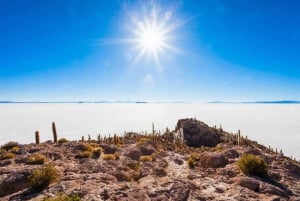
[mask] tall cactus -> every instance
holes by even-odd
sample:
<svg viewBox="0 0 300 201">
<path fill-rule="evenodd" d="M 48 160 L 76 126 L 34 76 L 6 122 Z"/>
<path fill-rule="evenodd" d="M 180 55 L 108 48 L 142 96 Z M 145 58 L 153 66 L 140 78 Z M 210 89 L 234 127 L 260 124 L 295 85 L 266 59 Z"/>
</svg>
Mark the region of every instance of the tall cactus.
<svg viewBox="0 0 300 201">
<path fill-rule="evenodd" d="M 152 134 L 154 134 L 155 133 L 154 124 L 153 122 L 152 124 Z"/>
<path fill-rule="evenodd" d="M 36 131 L 35 134 L 35 138 L 36 144 L 40 144 L 40 140 L 39 131 Z"/>
<path fill-rule="evenodd" d="M 238 130 L 237 140 L 238 142 L 238 146 L 240 146 L 240 139 L 241 135 L 240 134 L 240 130 Z"/>
<path fill-rule="evenodd" d="M 54 143 L 57 143 L 57 134 L 56 129 L 55 122 L 52 122 L 52 129 L 53 135 Z"/>
</svg>

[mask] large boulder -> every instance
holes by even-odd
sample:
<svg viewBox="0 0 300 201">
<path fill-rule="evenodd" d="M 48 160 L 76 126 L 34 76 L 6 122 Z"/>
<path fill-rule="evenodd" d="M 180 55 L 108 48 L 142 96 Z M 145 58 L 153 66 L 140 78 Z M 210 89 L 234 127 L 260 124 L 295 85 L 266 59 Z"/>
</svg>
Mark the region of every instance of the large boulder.
<svg viewBox="0 0 300 201">
<path fill-rule="evenodd" d="M 0 180 L 0 197 L 14 193 L 27 188 L 29 187 L 29 180 L 28 182 L 29 171 L 17 171 L 19 172 L 15 172 Z"/>
<path fill-rule="evenodd" d="M 192 119 L 180 119 L 179 121 L 178 119 L 176 130 L 183 129 L 183 135 L 187 145 L 190 146 L 194 147 L 207 146 L 211 147 L 215 146 L 219 143 L 221 142 L 221 135 L 215 129 L 211 128 L 206 124 L 200 121 L 199 121 Z"/>
<path fill-rule="evenodd" d="M 130 147 L 129 149 L 128 147 L 124 153 L 124 156 L 131 158 L 133 160 L 137 160 L 137 161 L 139 160 L 141 155 L 142 155 L 141 150 L 137 147 Z"/>
<path fill-rule="evenodd" d="M 207 168 L 216 168 L 225 167 L 227 163 L 227 159 L 224 154 L 215 153 L 211 153 L 211 154 L 206 153 L 200 156 L 200 163 L 202 167 Z"/>
</svg>

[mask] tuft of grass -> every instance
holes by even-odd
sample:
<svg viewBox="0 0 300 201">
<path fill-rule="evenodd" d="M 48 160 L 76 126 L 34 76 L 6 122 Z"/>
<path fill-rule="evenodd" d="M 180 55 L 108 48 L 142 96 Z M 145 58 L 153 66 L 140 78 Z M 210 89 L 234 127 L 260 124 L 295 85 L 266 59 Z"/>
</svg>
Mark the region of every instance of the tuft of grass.
<svg viewBox="0 0 300 201">
<path fill-rule="evenodd" d="M 115 154 L 103 154 L 102 157 L 103 160 L 115 160 L 116 158 Z"/>
<path fill-rule="evenodd" d="M 1 152 L 0 159 L 3 160 L 10 159 L 15 157 L 15 154 L 10 152 L 3 152 L 2 154 Z"/>
<path fill-rule="evenodd" d="M 83 152 L 79 152 L 79 155 L 78 153 L 77 157 L 82 158 L 90 158 L 92 156 L 92 152 L 90 151 L 81 151 Z"/>
<path fill-rule="evenodd" d="M 119 160 L 121 155 L 119 152 L 115 152 L 114 154 L 115 156 L 115 160 Z"/>
<path fill-rule="evenodd" d="M 2 148 L 0 149 L 4 149 L 8 151 L 14 147 L 19 147 L 19 143 L 17 142 L 11 141 L 9 142 L 8 142 L 0 147 Z"/>
<path fill-rule="evenodd" d="M 80 144 L 79 146 L 78 144 L 78 149 L 82 151 L 90 151 L 91 152 L 93 148 L 93 147 L 88 144 Z"/>
<path fill-rule="evenodd" d="M 127 164 L 127 168 L 128 167 L 133 170 L 138 172 L 139 170 L 140 172 L 141 167 L 141 163 L 137 161 L 131 161 Z"/>
<path fill-rule="evenodd" d="M 265 176 L 268 174 L 267 165 L 266 163 L 261 157 L 253 155 L 254 154 L 245 154 L 238 160 L 237 164 L 240 170 L 245 174 L 250 175 L 261 176 Z"/>
<path fill-rule="evenodd" d="M 10 151 L 12 153 L 16 154 L 20 154 L 21 152 L 21 150 L 19 146 L 15 146 L 11 148 Z"/>
<path fill-rule="evenodd" d="M 58 140 L 58 144 L 61 144 L 59 145 L 69 142 L 66 138 L 61 138 Z"/>
<path fill-rule="evenodd" d="M 90 145 L 89 146 L 93 147 L 91 148 L 95 148 L 99 147 L 99 144 L 92 142 L 88 144 Z"/>
<path fill-rule="evenodd" d="M 147 142 L 151 141 L 151 138 L 149 137 L 142 137 L 138 140 L 137 144 L 140 145 Z"/>
<path fill-rule="evenodd" d="M 154 158 L 150 155 L 144 155 L 140 156 L 140 157 L 139 161 L 143 162 L 152 161 L 153 159 Z"/>
<path fill-rule="evenodd" d="M 38 192 L 41 191 L 47 187 L 52 183 L 56 182 L 58 179 L 58 175 L 57 171 L 53 165 L 51 164 L 49 164 L 39 169 L 33 170 L 31 174 L 30 174 L 28 178 L 30 186 L 33 190 Z"/>
<path fill-rule="evenodd" d="M 81 201 L 81 198 L 77 195 L 67 195 L 62 193 L 54 197 L 47 197 L 42 200 L 43 201 Z"/>
<path fill-rule="evenodd" d="M 195 166 L 195 160 L 194 162 L 193 158 L 190 157 L 187 162 L 189 166 L 190 169 L 193 169 Z"/>
<path fill-rule="evenodd" d="M 34 154 L 30 156 L 27 158 L 26 164 L 33 165 L 40 164 L 44 164 L 46 159 L 47 158 L 43 155 L 39 154 Z"/>
<path fill-rule="evenodd" d="M 198 154 L 194 152 L 192 154 L 191 152 L 190 158 L 194 160 L 195 161 L 199 161 L 200 159 L 200 158 L 199 154 Z"/>
</svg>

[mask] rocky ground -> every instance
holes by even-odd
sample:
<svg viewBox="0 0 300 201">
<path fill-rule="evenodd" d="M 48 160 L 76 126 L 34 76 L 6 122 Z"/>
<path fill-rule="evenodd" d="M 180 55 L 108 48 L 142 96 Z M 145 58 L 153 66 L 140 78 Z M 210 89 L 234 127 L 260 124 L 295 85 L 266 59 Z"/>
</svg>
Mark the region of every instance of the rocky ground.
<svg viewBox="0 0 300 201">
<path fill-rule="evenodd" d="M 270 201 L 291 200 L 300 201 L 300 167 L 297 162 L 265 148 L 257 143 L 241 138 L 235 141 L 237 136 L 229 134 L 219 129 L 209 127 L 204 123 L 188 119 L 178 121 L 176 130 L 182 129 L 185 141 L 183 142 L 176 138 L 172 132 L 168 132 L 160 136 L 143 136 L 131 133 L 119 139 L 102 139 L 97 142 L 79 142 L 75 141 L 62 143 L 45 142 L 38 145 L 34 144 L 22 145 L 14 150 L 16 155 L 12 158 L 0 160 L 0 201 L 13 200 L 42 200 L 48 197 L 54 197 L 61 193 L 68 195 L 77 195 L 82 200 L 126 200 L 130 201 L 139 200 L 144 201 L 148 200 L 159 201 L 170 200 L 174 201 L 195 200 L 203 201 L 208 200 L 266 200 Z M 252 176 L 243 174 L 238 167 L 237 162 L 241 156 L 246 153 L 254 154 L 264 159 L 268 166 L 268 175 L 263 177 Z M 37 192 L 31 189 L 28 177 L 36 169 L 42 168 L 46 164 L 53 164 L 58 173 L 58 180 Z M 29 158 L 33 156 L 37 157 L 37 154 L 45 157 L 44 164 L 29 164 Z"/>
</svg>

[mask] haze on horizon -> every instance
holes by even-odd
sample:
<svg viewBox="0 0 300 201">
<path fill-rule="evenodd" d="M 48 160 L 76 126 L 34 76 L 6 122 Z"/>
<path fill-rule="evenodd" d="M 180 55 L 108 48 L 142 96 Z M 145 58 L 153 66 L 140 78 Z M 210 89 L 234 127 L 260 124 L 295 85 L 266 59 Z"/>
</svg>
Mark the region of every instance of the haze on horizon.
<svg viewBox="0 0 300 201">
<path fill-rule="evenodd" d="M 249 1 L 234 0 L 230 1 L 221 0 L 149 1 L 114 0 L 108 1 L 91 0 L 87 1 L 56 0 L 50 1 L 29 0 L 25 1 L 11 0 L 0 2 L 0 45 L 1 49 L 0 64 L 0 100 L 29 101 L 126 100 L 159 101 L 211 101 L 215 100 L 230 101 L 291 100 L 300 100 L 300 62 L 299 58 L 300 46 L 300 2 L 296 0 L 282 1 L 255 0 Z"/>
</svg>

